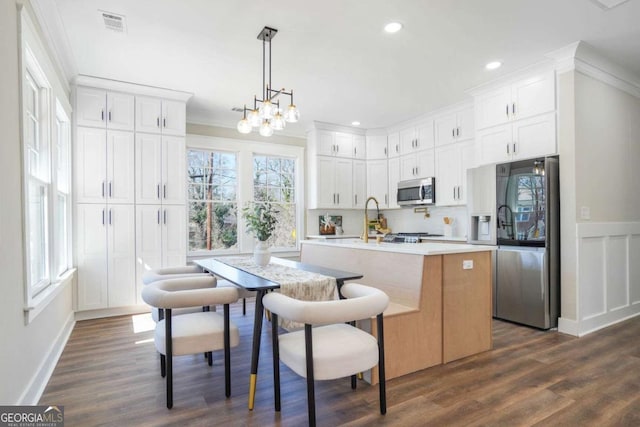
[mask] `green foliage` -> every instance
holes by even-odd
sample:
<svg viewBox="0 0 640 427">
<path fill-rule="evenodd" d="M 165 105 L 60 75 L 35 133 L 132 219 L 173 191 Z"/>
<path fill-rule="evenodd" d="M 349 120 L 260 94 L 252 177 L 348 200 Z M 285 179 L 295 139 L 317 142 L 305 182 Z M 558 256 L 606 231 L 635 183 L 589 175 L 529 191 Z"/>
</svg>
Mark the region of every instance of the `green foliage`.
<svg viewBox="0 0 640 427">
<path fill-rule="evenodd" d="M 259 241 L 266 241 L 271 237 L 276 227 L 278 221 L 276 217 L 278 212 L 268 200 L 267 202 L 257 203 L 253 203 L 243 209 L 243 217 L 246 221 L 247 231 L 252 232 Z"/>
</svg>

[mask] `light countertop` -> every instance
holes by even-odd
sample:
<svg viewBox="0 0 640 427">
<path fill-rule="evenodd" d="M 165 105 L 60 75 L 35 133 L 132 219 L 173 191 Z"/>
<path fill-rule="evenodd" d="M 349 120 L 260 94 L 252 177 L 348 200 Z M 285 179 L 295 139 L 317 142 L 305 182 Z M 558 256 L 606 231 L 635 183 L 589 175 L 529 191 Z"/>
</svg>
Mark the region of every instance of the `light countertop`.
<svg viewBox="0 0 640 427">
<path fill-rule="evenodd" d="M 479 252 L 491 250 L 495 250 L 497 247 L 485 245 L 475 245 L 456 243 L 388 243 L 383 242 L 378 243 L 373 239 L 366 243 L 359 239 L 332 239 L 330 240 L 305 240 L 301 242 L 303 244 L 329 246 L 345 248 L 401 253 L 420 255 L 438 255 L 460 253 Z M 441 240 L 442 238 L 436 239 Z"/>
<path fill-rule="evenodd" d="M 349 240 L 360 239 L 360 235 L 352 234 L 344 234 L 340 235 L 307 235 L 307 239 L 320 240 L 331 240 L 344 239 Z M 420 240 L 431 241 L 441 241 L 462 242 L 466 242 L 468 238 L 464 237 L 455 237 L 433 236 L 429 236 L 427 237 L 421 237 Z M 369 234 L 369 239 L 375 240 L 377 235 L 373 234 Z"/>
</svg>

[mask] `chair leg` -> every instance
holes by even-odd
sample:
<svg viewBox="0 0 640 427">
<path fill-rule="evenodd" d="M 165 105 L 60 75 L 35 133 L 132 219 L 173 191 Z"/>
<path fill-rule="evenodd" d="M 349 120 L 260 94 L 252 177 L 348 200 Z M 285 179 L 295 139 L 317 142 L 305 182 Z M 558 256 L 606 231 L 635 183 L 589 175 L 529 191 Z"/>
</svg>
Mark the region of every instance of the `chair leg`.
<svg viewBox="0 0 640 427">
<path fill-rule="evenodd" d="M 164 378 L 166 377 L 166 356 L 162 354 L 160 354 L 160 363 L 161 377 Z"/>
<path fill-rule="evenodd" d="M 357 386 L 357 375 L 355 374 L 351 376 L 351 388 L 355 390 Z"/>
<path fill-rule="evenodd" d="M 246 298 L 243 298 L 243 309 L 242 311 L 243 315 L 246 315 Z"/>
<path fill-rule="evenodd" d="M 377 315 L 377 333 L 378 337 L 379 357 L 378 369 L 379 371 L 379 383 L 380 405 L 380 411 L 382 415 L 386 414 L 386 387 L 385 366 L 384 343 L 383 318 L 382 312 Z"/>
<path fill-rule="evenodd" d="M 276 313 L 272 311 L 272 334 L 273 368 L 274 390 L 274 401 L 275 411 L 281 411 L 280 381 L 279 358 L 278 324 L 278 317 Z"/>
<path fill-rule="evenodd" d="M 309 425 L 311 427 L 315 427 L 316 423 L 315 408 L 314 376 L 313 363 L 312 327 L 310 324 L 305 324 L 305 350 L 306 362 L 307 384 L 308 411 Z"/>
<path fill-rule="evenodd" d="M 230 365 L 230 319 L 229 304 L 224 304 L 224 342 L 225 376 L 225 393 L 226 397 L 230 397 L 231 392 Z"/>
<path fill-rule="evenodd" d="M 172 380 L 173 382 L 172 371 L 172 343 L 171 320 L 171 309 L 165 309 L 165 344 L 166 366 L 166 388 L 167 408 L 171 409 L 173 405 L 173 387 Z"/>
<path fill-rule="evenodd" d="M 205 355 L 207 359 L 207 361 L 209 366 L 212 366 L 212 351 L 208 351 L 210 352 L 206 352 Z"/>
</svg>

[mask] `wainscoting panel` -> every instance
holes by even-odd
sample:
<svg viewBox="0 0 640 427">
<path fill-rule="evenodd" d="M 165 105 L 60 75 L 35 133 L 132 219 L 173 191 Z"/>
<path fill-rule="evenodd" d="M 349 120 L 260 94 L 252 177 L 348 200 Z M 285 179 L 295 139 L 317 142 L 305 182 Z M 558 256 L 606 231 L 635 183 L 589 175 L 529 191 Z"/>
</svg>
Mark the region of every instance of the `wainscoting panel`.
<svg viewBox="0 0 640 427">
<path fill-rule="evenodd" d="M 610 325 L 640 314 L 640 223 L 577 223 L 577 266 L 578 306 L 577 335 L 581 336 Z"/>
</svg>

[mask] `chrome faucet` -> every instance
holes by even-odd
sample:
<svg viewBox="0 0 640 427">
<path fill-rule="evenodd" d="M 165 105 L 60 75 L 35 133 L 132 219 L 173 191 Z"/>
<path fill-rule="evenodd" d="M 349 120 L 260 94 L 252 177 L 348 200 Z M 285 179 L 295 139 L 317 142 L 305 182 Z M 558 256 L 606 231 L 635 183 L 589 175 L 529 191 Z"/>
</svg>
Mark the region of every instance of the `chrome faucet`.
<svg viewBox="0 0 640 427">
<path fill-rule="evenodd" d="M 372 196 L 371 196 L 366 200 L 365 204 L 364 223 L 364 229 L 362 239 L 365 243 L 368 243 L 369 222 L 368 215 L 368 205 L 369 201 L 373 200 L 374 201 L 376 205 L 377 212 L 376 221 L 379 217 L 379 206 L 378 202 L 376 198 Z"/>
</svg>

